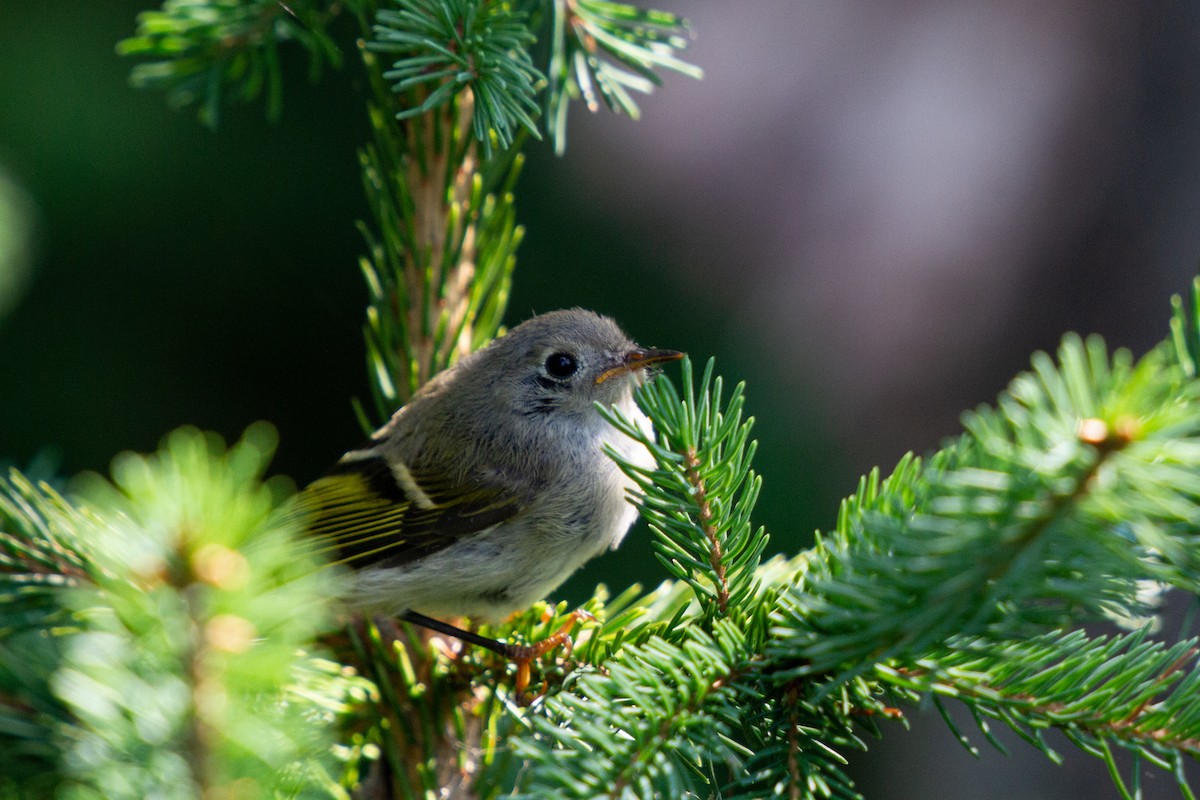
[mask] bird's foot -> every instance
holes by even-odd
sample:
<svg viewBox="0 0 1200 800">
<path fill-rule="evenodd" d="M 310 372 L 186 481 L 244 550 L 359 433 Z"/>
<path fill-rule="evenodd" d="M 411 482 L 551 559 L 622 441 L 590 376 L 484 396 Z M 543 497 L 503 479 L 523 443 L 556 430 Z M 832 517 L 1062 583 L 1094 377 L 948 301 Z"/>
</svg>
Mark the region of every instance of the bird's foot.
<svg viewBox="0 0 1200 800">
<path fill-rule="evenodd" d="M 555 633 L 531 645 L 517 645 L 507 644 L 503 654 L 517 665 L 515 690 L 518 698 L 523 698 L 530 682 L 532 662 L 559 646 L 564 646 L 565 650 L 564 657 L 570 657 L 574 644 L 571 634 L 580 621 L 592 621 L 596 618 L 588 611 L 578 609 L 569 613 L 567 621 Z M 545 692 L 544 686 L 539 696 Z M 546 621 L 551 615 L 547 614 Z"/>
</svg>

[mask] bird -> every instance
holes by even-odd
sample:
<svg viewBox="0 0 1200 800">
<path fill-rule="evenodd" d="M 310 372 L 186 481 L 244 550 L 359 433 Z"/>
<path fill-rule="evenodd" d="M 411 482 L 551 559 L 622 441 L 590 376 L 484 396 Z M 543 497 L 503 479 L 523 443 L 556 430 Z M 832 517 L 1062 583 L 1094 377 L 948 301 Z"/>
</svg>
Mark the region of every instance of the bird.
<svg viewBox="0 0 1200 800">
<path fill-rule="evenodd" d="M 350 566 L 352 578 L 340 597 L 348 607 L 363 614 L 399 617 L 482 646 L 519 661 L 545 651 L 498 642 L 442 621 L 462 617 L 494 623 L 546 597 L 585 562 L 619 545 L 638 515 L 629 495 L 634 483 L 605 451 L 608 447 L 630 464 L 649 468 L 654 459 L 642 443 L 615 429 L 597 408 L 612 407 L 649 434 L 652 425 L 633 399 L 634 390 L 652 377 L 658 365 L 684 357 L 680 351 L 639 347 L 612 319 L 579 307 L 536 315 L 432 378 L 361 446 L 344 454 L 327 473 L 302 490 L 299 503 L 310 535 L 340 563 Z"/>
</svg>

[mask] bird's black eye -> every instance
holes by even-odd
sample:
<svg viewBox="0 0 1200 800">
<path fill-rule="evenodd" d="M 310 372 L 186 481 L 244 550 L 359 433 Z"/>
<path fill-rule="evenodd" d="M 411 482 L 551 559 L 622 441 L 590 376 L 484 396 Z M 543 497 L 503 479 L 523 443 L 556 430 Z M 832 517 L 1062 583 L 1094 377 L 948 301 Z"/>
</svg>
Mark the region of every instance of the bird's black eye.
<svg viewBox="0 0 1200 800">
<path fill-rule="evenodd" d="M 545 362 L 545 368 L 548 374 L 556 378 L 563 379 L 567 378 L 576 372 L 578 365 L 575 357 L 568 353 L 562 352 L 557 352 L 550 355 Z"/>
</svg>

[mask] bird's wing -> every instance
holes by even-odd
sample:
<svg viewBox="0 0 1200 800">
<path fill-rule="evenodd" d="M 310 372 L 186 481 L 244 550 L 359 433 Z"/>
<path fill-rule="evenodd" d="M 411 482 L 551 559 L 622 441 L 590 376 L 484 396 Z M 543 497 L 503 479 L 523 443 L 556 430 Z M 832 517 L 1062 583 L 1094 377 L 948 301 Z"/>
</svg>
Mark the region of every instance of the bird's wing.
<svg viewBox="0 0 1200 800">
<path fill-rule="evenodd" d="M 299 510 L 304 516 L 308 531 L 324 543 L 323 549 L 334 555 L 336 561 L 360 568 L 385 561 L 391 566 L 407 563 L 444 549 L 460 538 L 485 530 L 513 516 L 521 508 L 517 496 L 496 487 L 478 487 L 465 491 L 431 475 L 412 472 L 404 465 L 375 455 L 341 462 L 331 472 L 308 486 L 298 497 Z"/>
</svg>

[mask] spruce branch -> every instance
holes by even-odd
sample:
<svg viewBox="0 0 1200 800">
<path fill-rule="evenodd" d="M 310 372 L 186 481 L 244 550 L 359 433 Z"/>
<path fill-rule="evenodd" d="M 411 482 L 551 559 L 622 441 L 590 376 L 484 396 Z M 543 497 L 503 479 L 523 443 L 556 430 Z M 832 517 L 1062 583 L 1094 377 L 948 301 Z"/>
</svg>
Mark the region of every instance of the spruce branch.
<svg viewBox="0 0 1200 800">
<path fill-rule="evenodd" d="M 43 603 L 52 613 L 0 643 L 0 775 L 29 777 L 37 786 L 66 787 L 77 797 L 197 796 L 254 787 L 295 793 L 333 785 L 327 732 L 335 715 L 338 674 L 315 680 L 317 669 L 297 652 L 324 624 L 330 576 L 297 550 L 296 533 L 275 512 L 283 487 L 260 479 L 275 442 L 272 429 L 257 425 L 231 448 L 194 430 L 177 430 L 152 457 L 125 454 L 114 462 L 112 482 L 93 476 L 82 483 L 84 499 L 75 504 L 15 479 L 5 498 L 21 497 L 20 514 L 7 513 L 6 526 L 21 518 L 33 524 L 4 531 L 24 544 L 25 563 L 66 567 L 60 581 L 46 581 Z M 0 627 L 12 631 L 25 612 L 19 604 L 0 604 Z M 319 685 L 326 693 L 323 707 L 302 702 L 302 687 Z"/>
<path fill-rule="evenodd" d="M 321 729 L 301 724 L 303 708 L 282 701 L 297 669 L 297 649 L 326 624 L 323 609 L 330 576 L 296 550 L 296 534 L 274 515 L 282 487 L 259 482 L 275 443 L 272 429 L 258 425 L 228 451 L 216 438 L 183 428 L 166 439 L 160 452 L 149 457 L 126 454 L 114 462 L 112 483 L 93 476 L 84 490 L 106 514 L 83 534 L 96 543 L 89 583 L 75 590 L 67 604 L 88 624 L 68 640 L 51 686 L 76 720 L 68 734 L 63 767 L 71 781 L 100 797 L 145 797 L 164 792 L 220 793 L 238 784 L 283 787 L 303 776 L 287 777 L 293 763 L 325 761 L 328 748 Z"/>
<path fill-rule="evenodd" d="M 87 545 L 72 535 L 72 530 L 85 519 L 84 513 L 74 507 L 47 484 L 35 485 L 19 472 L 11 470 L 7 481 L 0 481 L 0 605 L 6 609 L 0 620 L 0 637 L 25 629 L 37 629 L 48 625 L 49 619 L 61 611 L 57 601 L 62 591 L 86 578 Z"/>
<path fill-rule="evenodd" d="M 402 120 L 434 111 L 469 89 L 473 140 L 483 146 L 485 156 L 490 156 L 493 143 L 501 150 L 510 148 L 519 129 L 539 137 L 535 118 L 539 111 L 535 97 L 543 78 L 533 65 L 528 50 L 536 39 L 526 23 L 526 16 L 511 3 L 492 0 L 412 0 L 395 9 L 381 9 L 376 16 L 375 36 L 368 46 L 372 51 L 396 55 L 395 63 L 382 74 L 396 94 L 406 98 L 396 116 Z"/>
<path fill-rule="evenodd" d="M 71 715 L 52 689 L 51 680 L 62 659 L 62 636 L 79 628 L 62 602 L 67 591 L 86 579 L 87 547 L 74 531 L 87 517 L 46 484 L 36 485 L 13 469 L 6 480 L 0 480 L 0 796 L 50 795 L 58 782 L 58 750 L 53 736 L 70 727 Z"/>
<path fill-rule="evenodd" d="M 493 145 L 502 150 L 510 147 L 520 129 L 540 139 L 538 94 L 546 92 L 547 129 L 558 153 L 565 150 L 567 111 L 571 99 L 582 97 L 590 111 L 597 111 L 601 103 L 636 119 L 641 113 L 630 91 L 647 93 L 662 82 L 656 70 L 669 69 L 698 79 L 703 72 L 674 55 L 687 46 L 686 22 L 677 15 L 599 0 L 543 0 L 539 2 L 495 2 L 491 0 L 418 0 L 398 10 L 380 11 L 371 48 L 399 56 L 385 75 L 403 101 L 400 118 L 429 112 L 469 88 L 475 97 L 472 125 L 474 138 L 489 156 Z M 533 64 L 531 53 L 538 32 L 545 35 L 542 19 L 549 19 L 550 59 L 544 74 Z"/>
<path fill-rule="evenodd" d="M 786 594 L 778 623 L 793 636 L 780 636 L 772 655 L 785 674 L 799 677 L 844 668 L 853 675 L 875 661 L 921 651 L 951 634 L 990 632 L 995 636 L 1108 615 L 1137 618 L 1149 612 L 1138 596 L 1138 579 L 1154 579 L 1191 589 L 1194 584 L 1194 535 L 1187 526 L 1197 518 L 1200 488 L 1185 465 L 1199 455 L 1200 413 L 1186 400 L 1195 390 L 1154 351 L 1137 364 L 1122 350 L 1109 358 L 1100 340 L 1067 336 L 1056 364 L 1044 355 L 1034 356 L 1034 370 L 1016 379 L 994 409 L 981 409 L 965 417 L 966 435 L 925 463 L 906 457 L 886 482 L 873 474 L 843 506 L 835 532 L 821 539 L 802 583 Z"/>
<path fill-rule="evenodd" d="M 790 683 L 777 692 L 765 692 L 759 675 L 758 680 L 743 689 L 742 709 L 758 709 L 750 713 L 743 712 L 742 735 L 753 754 L 720 790 L 719 796 L 733 800 L 750 800 L 773 796 L 799 799 L 846 800 L 860 797 L 845 769 L 850 764 L 845 752 L 867 750 L 866 745 L 857 729 L 858 719 L 887 712 L 874 694 L 875 688 L 863 680 L 852 681 L 836 693 L 837 697 L 814 703 L 808 696 L 802 683 Z"/>
<path fill-rule="evenodd" d="M 364 698 L 351 717 L 358 727 L 356 761 L 372 763 L 361 750 L 367 744 L 381 749 L 380 757 L 371 768 L 373 772 L 362 781 L 365 797 L 390 796 L 395 786 L 417 794 L 442 792 L 449 797 L 463 796 L 461 785 L 469 786 L 474 767 L 468 762 L 484 737 L 480 716 L 471 713 L 474 698 L 469 689 L 465 663 L 439 659 L 417 648 L 421 637 L 402 632 L 395 622 L 383 619 L 359 623 L 349 629 L 351 651 L 341 656 L 369 681 L 373 692 Z"/>
<path fill-rule="evenodd" d="M 648 471 L 621 459 L 614 450 L 609 452 L 639 487 L 637 501 L 655 536 L 656 555 L 672 576 L 691 584 L 709 619 L 745 608 L 758 590 L 755 572 L 768 538 L 763 529 L 753 529 L 750 517 L 762 483 L 750 466 L 757 444 L 748 438 L 754 419 L 742 420 L 744 384 L 736 386 L 727 402 L 722 403 L 723 380 L 714 376 L 714 361 L 708 361 L 698 389 L 694 385 L 691 361 L 684 358 L 681 370 L 685 395 L 681 398 L 671 381 L 659 380 L 640 388 L 637 399 L 653 423 L 653 433 L 606 408 L 601 411 L 623 433 L 643 443 L 656 458 L 657 465 Z"/>
<path fill-rule="evenodd" d="M 1055 632 L 1024 641 L 996 641 L 975 638 L 957 639 L 907 666 L 878 665 L 875 673 L 883 682 L 910 690 L 958 700 L 968 705 L 984 732 L 983 717 L 1000 721 L 1051 758 L 1060 759 L 1042 737 L 1042 731 L 1055 727 L 1084 752 L 1110 763 L 1112 745 L 1131 751 L 1143 761 L 1181 778 L 1181 758 L 1200 758 L 1200 671 L 1195 664 L 1200 647 L 1195 639 L 1169 644 L 1149 640 L 1144 629 L 1121 636 L 1089 638 L 1083 631 Z"/>
<path fill-rule="evenodd" d="M 279 48 L 297 41 L 309 55 L 311 77 L 316 78 L 324 64 L 339 67 L 344 54 L 330 27 L 347 10 L 356 18 L 370 49 L 393 59 L 382 75 L 394 97 L 390 112 L 402 119 L 424 116 L 456 100 L 469 112 L 471 137 L 487 157 L 518 146 L 525 135 L 541 138 L 540 118 L 545 107 L 548 132 L 558 154 L 565 150 L 567 110 L 572 99 L 582 97 L 591 112 L 603 105 L 637 119 L 640 111 L 630 92 L 648 93 L 661 82 L 658 72 L 667 69 L 699 79 L 701 70 L 676 56 L 688 43 L 687 23 L 677 15 L 601 0 L 293 0 L 164 0 L 161 9 L 139 14 L 137 33 L 118 44 L 117 53 L 142 60 L 130 74 L 134 86 L 164 91 L 172 107 L 197 106 L 201 121 L 215 128 L 226 99 L 248 102 L 266 93 L 268 114 L 276 119 L 281 109 L 283 80 Z M 534 54 L 549 51 L 547 64 L 534 64 Z M 549 48 L 536 49 L 538 38 L 549 40 Z"/>
<path fill-rule="evenodd" d="M 9 632 L 0 637 L 0 797 L 51 796 L 61 782 L 59 733 L 69 728 L 72 719 L 68 710 L 51 688 L 51 681 L 61 660 L 61 640 L 36 630 L 26 629 Z"/>
<path fill-rule="evenodd" d="M 1172 296 L 1171 303 L 1170 336 L 1164 344 L 1169 362 L 1177 365 L 1188 379 L 1196 378 L 1200 369 L 1200 276 L 1193 279 L 1190 294 L 1190 304 L 1186 306 L 1181 295 Z"/>
<path fill-rule="evenodd" d="M 589 111 L 598 112 L 601 102 L 611 110 L 623 112 L 637 120 L 640 110 L 630 91 L 649 94 L 662 81 L 655 70 L 668 69 L 699 80 L 702 70 L 678 58 L 675 53 L 685 48 L 688 41 L 687 21 L 671 13 L 640 9 L 631 5 L 600 0 L 553 0 L 553 14 L 550 63 L 548 69 L 547 115 L 550 137 L 558 154 L 565 150 L 568 106 L 571 99 L 581 97 Z"/>
<path fill-rule="evenodd" d="M 375 413 L 357 409 L 365 431 L 373 430 L 430 378 L 499 334 L 522 230 L 515 223 L 512 189 L 524 160 L 519 153 L 496 151 L 472 133 L 477 110 L 487 99 L 492 72 L 412 114 L 410 99 L 437 94 L 425 80 L 405 86 L 407 100 L 393 93 L 374 44 L 359 43 L 372 97 L 369 112 L 375 140 L 360 153 L 364 185 L 374 218 L 372 225 L 360 224 L 369 253 L 360 261 L 370 300 L 364 329 Z M 481 722 L 496 719 L 497 694 L 476 689 L 463 675 L 496 674 L 473 652 L 447 657 L 448 644 L 381 621 L 362 621 L 353 628 L 342 658 L 375 685 L 374 701 L 357 704 L 348 721 L 361 736 L 348 761 L 347 782 L 361 785 L 363 796 L 414 796 L 439 791 L 448 797 L 471 797 L 479 765 L 472 755 L 494 746 L 495 731 Z M 471 45 L 488 46 L 479 35 L 504 37 L 514 32 L 487 9 L 484 20 L 468 31 Z M 409 22 L 435 6 L 427 4 L 381 13 L 377 33 Z"/>
<path fill-rule="evenodd" d="M 603 671 L 586 671 L 571 678 L 564 690 L 547 699 L 544 712 L 528 717 L 533 734 L 512 739 L 514 755 L 524 758 L 527 766 L 518 797 L 589 797 L 632 798 L 656 795 L 685 797 L 711 761 L 737 761 L 749 754 L 730 741 L 728 723 L 735 695 L 727 686 L 743 648 L 742 634 L 731 625 L 717 624 L 711 637 L 695 628 L 680 644 L 654 638 L 627 648 L 604 664 Z M 605 750 L 592 750 L 593 743 L 606 741 Z"/>
<path fill-rule="evenodd" d="M 369 252 L 360 262 L 370 299 L 364 331 L 376 419 L 363 421 L 370 430 L 389 416 L 428 379 L 497 335 L 505 310 L 522 229 L 516 224 L 512 190 L 524 160 L 519 154 L 487 176 L 472 141 L 463 132 L 470 106 L 470 94 L 427 115 L 401 123 L 391 119 L 378 105 L 371 112 L 376 141 L 360 153 L 364 185 L 375 219 L 375 228 L 360 224 Z M 374 60 L 367 54 L 368 70 Z"/>
<path fill-rule="evenodd" d="M 357 8 L 358 0 L 195 0 L 165 0 L 160 10 L 139 13 L 137 34 L 118 43 L 118 54 L 148 60 L 134 67 L 130 80 L 135 87 L 164 90 L 173 108 L 197 104 L 200 121 L 213 128 L 218 123 L 222 103 L 227 94 L 244 103 L 255 99 L 266 90 L 268 114 L 275 119 L 281 110 L 282 78 L 279 55 L 280 44 L 295 40 L 309 53 L 311 75 L 316 77 L 325 63 L 335 67 L 341 64 L 341 53 L 327 27 L 344 7 Z"/>
<path fill-rule="evenodd" d="M 370 300 L 364 332 L 374 409 L 373 415 L 356 406 L 365 430 L 373 430 L 434 375 L 498 335 L 508 297 L 516 251 L 524 232 L 516 223 L 512 191 L 525 159 L 518 151 L 481 156 L 478 140 L 470 133 L 477 97 L 469 87 L 420 114 L 406 114 L 404 101 L 391 91 L 372 45 L 360 42 L 359 50 L 373 95 L 369 110 L 374 141 L 359 153 L 364 185 L 375 225 L 360 224 L 369 252 L 360 262 Z M 421 95 L 427 88 L 416 85 L 411 92 Z"/>
</svg>

